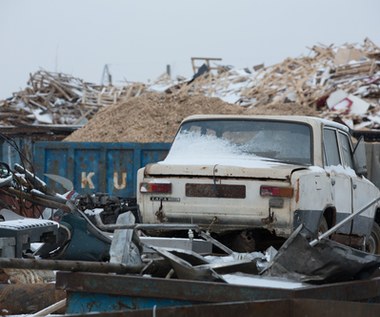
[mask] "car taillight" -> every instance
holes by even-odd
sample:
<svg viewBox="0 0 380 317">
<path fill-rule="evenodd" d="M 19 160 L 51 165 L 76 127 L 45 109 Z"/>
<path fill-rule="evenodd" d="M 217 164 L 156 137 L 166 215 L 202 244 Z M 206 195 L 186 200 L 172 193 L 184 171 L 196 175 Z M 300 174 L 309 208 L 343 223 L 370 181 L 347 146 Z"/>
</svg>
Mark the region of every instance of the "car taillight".
<svg viewBox="0 0 380 317">
<path fill-rule="evenodd" d="M 172 191 L 172 185 L 171 183 L 167 183 L 143 182 L 144 183 L 140 183 L 140 192 L 143 193 L 171 193 Z"/>
<path fill-rule="evenodd" d="M 260 195 L 262 196 L 281 197 L 286 197 L 291 198 L 293 195 L 293 188 L 291 187 L 287 187 L 267 186 L 261 186 L 260 189 Z"/>
</svg>

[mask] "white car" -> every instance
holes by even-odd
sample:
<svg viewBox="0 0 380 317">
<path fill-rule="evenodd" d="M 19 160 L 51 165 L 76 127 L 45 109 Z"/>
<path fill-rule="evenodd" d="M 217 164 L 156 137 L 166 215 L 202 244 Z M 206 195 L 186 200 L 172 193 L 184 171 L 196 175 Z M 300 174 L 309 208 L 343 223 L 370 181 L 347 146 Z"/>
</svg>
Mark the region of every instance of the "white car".
<svg viewBox="0 0 380 317">
<path fill-rule="evenodd" d="M 181 223 L 196 224 L 217 236 L 225 243 L 237 251 L 251 251 L 288 237 L 300 224 L 304 224 L 311 237 L 323 232 L 379 196 L 379 189 L 365 177 L 366 171 L 364 142 L 359 142 L 354 150 L 349 129 L 344 125 L 323 119 L 304 116 L 250 116 L 228 115 L 197 115 L 186 118 L 181 124 L 166 160 L 148 165 L 138 171 L 137 199 L 143 223 Z M 374 220 L 378 218 L 380 208 L 376 203 L 339 229 L 332 237 L 340 242 L 372 252 L 380 253 L 380 228 Z"/>
</svg>

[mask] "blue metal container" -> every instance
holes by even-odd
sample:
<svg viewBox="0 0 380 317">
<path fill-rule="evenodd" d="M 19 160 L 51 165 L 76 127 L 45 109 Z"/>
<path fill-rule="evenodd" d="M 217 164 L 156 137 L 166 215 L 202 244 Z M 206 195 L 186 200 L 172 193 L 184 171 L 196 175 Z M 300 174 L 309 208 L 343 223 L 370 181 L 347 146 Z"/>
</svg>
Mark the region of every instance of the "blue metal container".
<svg viewBox="0 0 380 317">
<path fill-rule="evenodd" d="M 0 138 L 0 161 L 6 163 L 12 167 L 16 163 L 20 164 L 22 161 L 21 155 L 24 159 L 24 164 L 26 164 L 29 160 L 31 163 L 34 144 L 33 138 L 27 137 L 16 137 L 6 139 Z"/>
<path fill-rule="evenodd" d="M 85 315 L 91 313 L 97 313 L 102 317 L 106 313 L 119 312 L 120 316 L 208 316 L 231 316 L 235 315 L 246 316 L 366 316 L 378 316 L 380 312 L 380 305 L 373 303 L 378 303 L 380 297 L 379 278 L 318 285 L 310 285 L 291 288 L 285 288 L 271 285 L 270 279 L 267 286 L 236 285 L 223 283 L 144 277 L 140 276 L 77 272 L 57 272 L 56 288 L 65 290 L 67 295 L 66 313 Z M 300 310 L 289 309 L 291 304 L 290 300 L 298 300 L 297 305 L 292 307 Z M 360 301 L 367 303 L 354 307 L 350 303 Z M 339 305 L 340 311 L 331 310 L 334 305 Z"/>
<path fill-rule="evenodd" d="M 63 188 L 55 182 L 44 176 L 44 174 L 54 174 L 65 177 L 73 182 L 74 188 L 79 194 L 90 194 L 100 192 L 107 193 L 114 196 L 126 198 L 131 198 L 136 196 L 136 182 L 137 170 L 149 163 L 160 161 L 165 158 L 170 147 L 170 143 L 106 143 L 41 141 L 35 143 L 33 149 L 33 161 L 36 174 L 46 182 L 53 189 L 59 192 L 64 192 Z"/>
</svg>

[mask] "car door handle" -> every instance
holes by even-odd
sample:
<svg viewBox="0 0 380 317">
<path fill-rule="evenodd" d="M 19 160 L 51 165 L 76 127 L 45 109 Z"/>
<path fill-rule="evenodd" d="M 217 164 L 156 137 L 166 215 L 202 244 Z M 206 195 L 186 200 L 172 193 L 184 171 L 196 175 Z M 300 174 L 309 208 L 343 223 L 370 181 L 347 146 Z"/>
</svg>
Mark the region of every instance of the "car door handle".
<svg viewBox="0 0 380 317">
<path fill-rule="evenodd" d="M 354 184 L 352 185 L 353 189 L 356 189 L 358 187 L 356 186 L 358 185 Z"/>
</svg>

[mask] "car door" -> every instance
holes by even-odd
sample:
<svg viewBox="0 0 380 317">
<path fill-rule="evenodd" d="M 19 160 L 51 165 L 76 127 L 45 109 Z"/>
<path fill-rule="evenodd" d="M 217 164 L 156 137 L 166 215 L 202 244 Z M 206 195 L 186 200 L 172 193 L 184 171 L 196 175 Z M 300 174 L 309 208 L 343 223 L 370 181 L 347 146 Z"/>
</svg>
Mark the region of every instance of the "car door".
<svg viewBox="0 0 380 317">
<path fill-rule="evenodd" d="M 348 172 L 351 178 L 352 190 L 352 211 L 354 212 L 360 210 L 377 196 L 377 188 L 363 176 L 356 173 L 355 169 L 352 143 L 349 135 L 343 131 L 338 131 L 338 139 L 343 166 Z M 370 234 L 372 226 L 372 218 L 373 220 L 376 206 L 372 206 L 361 214 L 353 218 L 351 233 L 357 235 L 361 236 Z"/>
<path fill-rule="evenodd" d="M 352 186 L 350 173 L 345 167 L 341 156 L 341 152 L 339 147 L 338 132 L 335 128 L 329 127 L 324 127 L 324 151 L 325 169 L 329 174 L 332 186 L 332 191 L 331 193 L 334 206 L 336 210 L 336 222 L 339 222 L 348 216 L 353 212 L 352 207 Z M 337 232 L 344 234 L 350 234 L 351 230 L 351 224 L 350 222 L 340 228 Z"/>
</svg>

